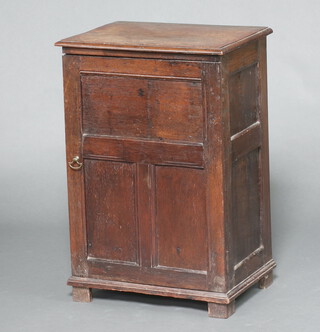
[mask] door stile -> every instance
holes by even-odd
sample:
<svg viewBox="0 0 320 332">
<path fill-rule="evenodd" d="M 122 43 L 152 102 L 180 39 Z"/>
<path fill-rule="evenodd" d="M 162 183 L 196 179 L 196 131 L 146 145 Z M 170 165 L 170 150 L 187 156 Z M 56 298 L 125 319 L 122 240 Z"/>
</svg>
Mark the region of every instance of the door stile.
<svg viewBox="0 0 320 332">
<path fill-rule="evenodd" d="M 223 70 L 222 63 L 207 63 L 203 64 L 203 72 L 204 98 L 206 107 L 207 121 L 207 139 L 205 142 L 205 152 L 206 186 L 208 237 L 208 267 L 207 286 L 209 291 L 226 292 L 228 288 L 227 272 L 229 268 L 226 257 L 229 250 L 228 246 L 231 241 L 228 241 L 229 205 L 230 181 L 228 181 L 230 173 L 229 128 L 229 123 L 228 106 L 222 92 L 227 90 L 224 87 Z"/>
<path fill-rule="evenodd" d="M 71 162 L 74 157 L 79 157 L 79 161 L 83 166 L 82 151 L 82 131 L 81 108 L 81 88 L 79 78 L 80 58 L 77 56 L 63 55 L 63 62 L 64 84 L 65 108 L 65 127 L 67 170 L 68 192 L 70 228 L 70 243 L 71 255 L 72 275 L 84 277 L 88 275 L 87 256 L 85 212 L 84 177 L 84 170 L 82 166 L 77 171 L 68 166 L 68 162 Z"/>
</svg>

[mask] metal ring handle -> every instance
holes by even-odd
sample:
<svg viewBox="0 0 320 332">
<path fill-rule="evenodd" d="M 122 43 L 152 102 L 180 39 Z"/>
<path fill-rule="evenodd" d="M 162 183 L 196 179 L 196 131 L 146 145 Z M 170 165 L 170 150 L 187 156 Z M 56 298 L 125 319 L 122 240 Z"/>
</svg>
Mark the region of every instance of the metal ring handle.
<svg viewBox="0 0 320 332">
<path fill-rule="evenodd" d="M 70 163 L 69 161 L 68 163 L 69 167 L 74 170 L 80 170 L 82 168 L 83 164 L 84 163 L 79 162 L 79 156 L 75 156 Z"/>
</svg>

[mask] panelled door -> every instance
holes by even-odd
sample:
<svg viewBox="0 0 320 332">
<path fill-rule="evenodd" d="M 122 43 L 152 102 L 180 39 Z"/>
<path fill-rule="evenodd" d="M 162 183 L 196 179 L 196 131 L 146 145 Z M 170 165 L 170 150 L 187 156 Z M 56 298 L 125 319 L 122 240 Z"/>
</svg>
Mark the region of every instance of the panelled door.
<svg viewBox="0 0 320 332">
<path fill-rule="evenodd" d="M 204 157 L 204 144 L 206 137 L 205 119 L 206 114 L 200 62 L 94 57 L 64 55 L 67 156 L 69 162 L 68 177 L 71 245 L 79 254 L 72 257 L 73 275 L 87 277 L 195 289 L 207 289 L 208 254 L 206 197 Z"/>
</svg>

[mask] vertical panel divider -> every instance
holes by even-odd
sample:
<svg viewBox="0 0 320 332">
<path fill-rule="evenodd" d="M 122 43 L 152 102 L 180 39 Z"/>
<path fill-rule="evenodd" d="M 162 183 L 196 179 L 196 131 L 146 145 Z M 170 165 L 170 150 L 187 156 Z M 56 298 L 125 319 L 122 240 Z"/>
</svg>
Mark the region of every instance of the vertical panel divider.
<svg viewBox="0 0 320 332">
<path fill-rule="evenodd" d="M 154 166 L 150 164 L 139 164 L 138 162 L 137 167 L 137 210 L 139 229 L 139 261 L 142 268 L 150 268 L 152 265 L 153 239 L 152 225 L 153 195 L 153 181 L 152 177 L 153 171 Z"/>
<path fill-rule="evenodd" d="M 151 235 L 151 239 L 152 243 L 150 255 L 151 255 L 151 267 L 154 267 L 159 265 L 158 249 L 158 235 L 156 231 L 156 177 L 156 165 L 151 164 L 150 166 L 149 164 L 150 187 L 150 198 L 151 202 L 150 211 L 150 219 Z"/>
<path fill-rule="evenodd" d="M 136 233 L 137 239 L 136 237 L 137 242 L 136 261 L 139 266 L 141 266 L 141 253 L 140 234 L 141 229 L 140 227 L 138 213 L 139 209 L 138 208 L 138 166 L 135 162 L 134 165 L 134 209 L 135 217 Z"/>
<path fill-rule="evenodd" d="M 207 112 L 207 139 L 205 142 L 205 168 L 207 180 L 206 181 L 206 200 L 208 232 L 208 255 L 209 259 L 207 284 L 208 290 L 220 292 L 225 292 L 233 282 L 232 277 L 227 273 L 230 269 L 228 257 L 230 250 L 230 234 L 229 229 L 230 225 L 230 174 L 231 164 L 229 116 L 228 91 L 224 68 L 222 62 L 216 63 L 207 63 L 203 65 L 203 83 L 205 86 L 205 93 Z"/>
</svg>

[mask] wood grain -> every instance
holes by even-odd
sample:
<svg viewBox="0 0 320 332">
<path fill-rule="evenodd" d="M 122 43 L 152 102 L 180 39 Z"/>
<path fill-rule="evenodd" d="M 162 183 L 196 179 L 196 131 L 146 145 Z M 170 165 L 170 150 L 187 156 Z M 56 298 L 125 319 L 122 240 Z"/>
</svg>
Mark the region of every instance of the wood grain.
<svg viewBox="0 0 320 332">
<path fill-rule="evenodd" d="M 143 267 L 127 262 L 112 262 L 109 260 L 103 260 L 92 258 L 88 258 L 88 276 L 91 278 L 97 278 L 110 281 L 110 280 L 132 283 L 136 283 L 169 287 L 178 287 L 181 289 L 207 290 L 207 275 L 202 271 L 187 269 L 171 268 L 164 268 L 160 266 L 150 266 L 150 265 Z M 146 247 L 142 247 L 142 251 L 146 251 Z"/>
<path fill-rule="evenodd" d="M 149 55 L 142 59 L 133 58 L 130 53 L 130 57 L 121 57 L 117 56 L 107 57 L 93 56 L 95 57 L 81 56 L 79 57 L 80 65 L 80 71 L 83 73 L 102 73 L 130 75 L 142 76 L 165 77 L 163 78 L 170 77 L 179 79 L 196 80 L 201 78 L 201 62 L 188 59 L 190 61 L 176 60 L 166 60 L 150 59 Z M 137 55 L 135 51 L 135 56 Z"/>
<path fill-rule="evenodd" d="M 152 285 L 147 285 L 140 283 L 126 282 L 122 282 L 110 280 L 104 280 L 96 278 L 87 278 L 71 277 L 68 281 L 68 285 L 72 286 L 81 287 L 89 287 L 99 289 L 112 290 L 138 293 L 161 296 L 179 298 L 185 298 L 195 300 L 210 302 L 214 301 L 216 303 L 228 303 L 230 302 L 226 294 L 222 293 L 207 291 L 195 290 L 191 288 L 187 289 L 172 287 L 167 287 Z"/>
<path fill-rule="evenodd" d="M 85 174 L 86 216 L 88 240 L 88 257 L 97 258 L 120 262 L 130 262 L 139 263 L 138 258 L 139 247 L 138 242 L 138 231 L 136 207 L 136 195 L 135 191 L 136 181 L 136 168 L 134 164 L 108 161 L 85 160 L 84 168 Z"/>
<path fill-rule="evenodd" d="M 234 248 L 235 262 L 238 263 L 244 259 L 253 252 L 261 245 L 260 238 L 261 234 L 260 217 L 259 179 L 259 151 L 256 150 L 243 157 L 233 164 L 232 173 L 232 217 L 234 233 L 238 235 L 234 242 Z M 239 281 L 248 275 L 252 273 L 257 266 L 253 265 L 250 270 L 246 265 L 246 270 L 240 269 L 236 271 L 236 281 Z M 246 273 L 244 277 L 241 272 Z"/>
<path fill-rule="evenodd" d="M 269 287 L 273 282 L 273 271 L 270 271 L 269 273 L 265 275 L 262 279 L 259 280 L 258 285 L 260 289 L 265 289 Z"/>
<path fill-rule="evenodd" d="M 253 40 L 255 41 L 250 42 L 235 50 L 229 53 L 223 57 L 225 68 L 229 75 L 232 75 L 239 71 L 243 70 L 245 68 L 250 67 L 258 62 L 258 40 Z"/>
<path fill-rule="evenodd" d="M 73 298 L 77 301 L 91 301 L 91 288 L 97 288 L 193 299 L 208 302 L 208 316 L 226 318 L 235 311 L 234 301 L 243 292 L 257 282 L 262 287 L 270 286 L 272 270 L 275 266 L 271 253 L 271 246 L 266 67 L 266 36 L 272 29 L 256 27 L 236 27 L 117 22 L 57 43 L 69 54 L 64 56 L 64 82 L 66 125 L 67 163 L 78 155 L 79 170 L 68 168 L 68 181 L 72 274 L 68 284 L 74 287 Z"/>
<path fill-rule="evenodd" d="M 227 272 L 228 268 L 228 262 L 226 259 L 226 253 L 229 249 L 228 233 L 229 211 L 228 207 L 230 187 L 230 169 L 227 165 L 231 162 L 229 124 L 228 99 L 227 90 L 225 86 L 227 80 L 224 79 L 223 72 L 221 64 L 212 63 L 214 64 L 204 64 L 203 76 L 205 101 L 207 112 L 206 116 L 207 138 L 205 143 L 206 195 L 208 230 L 208 289 L 212 291 L 225 292 L 229 287 L 230 280 Z"/>
<path fill-rule="evenodd" d="M 142 267 L 147 268 L 153 265 L 152 260 L 152 248 L 153 244 L 152 231 L 152 227 L 154 215 L 154 170 L 155 166 L 151 164 L 144 164 L 140 163 L 136 165 L 136 175 L 137 181 L 136 194 L 137 210 L 139 226 L 139 238 L 140 244 L 139 249 L 140 263 Z"/>
<path fill-rule="evenodd" d="M 140 59 L 147 60 L 154 59 L 176 61 L 186 61 L 190 63 L 192 61 L 201 61 L 220 62 L 220 55 L 194 54 L 186 54 L 172 53 L 168 52 L 162 53 L 143 51 L 136 52 L 133 50 L 125 51 L 127 50 L 109 49 L 104 49 L 82 48 L 66 47 L 62 47 L 63 54 L 77 55 L 80 56 L 84 55 L 89 56 L 103 57 L 107 57 L 111 59 L 111 57 L 117 57 L 135 59 Z"/>
<path fill-rule="evenodd" d="M 205 177 L 204 171 L 177 167 L 169 167 L 157 166 L 155 169 L 155 201 L 156 203 L 155 232 L 154 236 L 156 240 L 156 265 L 193 270 L 200 270 L 207 271 L 208 267 L 207 248 L 207 236 L 206 231 L 207 227 L 206 216 L 205 188 L 203 184 Z"/>
<path fill-rule="evenodd" d="M 232 151 L 232 160 L 235 161 L 246 155 L 253 150 L 258 149 L 261 145 L 261 125 L 259 121 L 239 132 L 231 137 Z"/>
<path fill-rule="evenodd" d="M 269 160 L 268 115 L 267 88 L 267 70 L 266 47 L 266 38 L 259 39 L 259 70 L 258 74 L 259 80 L 259 117 L 262 129 L 262 141 L 260 158 L 261 190 L 260 196 L 261 214 L 262 240 L 265 247 L 263 258 L 265 262 L 269 261 L 272 257 L 271 232 L 270 198 L 270 181 Z"/>
<path fill-rule="evenodd" d="M 192 82 L 178 81 L 153 80 L 148 82 L 150 87 L 149 103 L 148 107 L 150 123 L 149 124 L 151 137 L 182 141 L 203 142 L 203 121 L 202 90 L 201 83 L 194 81 Z"/>
<path fill-rule="evenodd" d="M 255 64 L 251 66 L 238 71 L 230 76 L 229 81 L 230 110 L 230 124 L 231 136 L 245 129 L 249 126 L 256 122 L 258 117 L 258 98 L 257 67 Z"/>
<path fill-rule="evenodd" d="M 196 290 L 191 288 L 185 289 L 178 287 L 168 287 L 144 284 L 141 282 L 136 283 L 132 282 L 126 282 L 103 279 L 100 279 L 96 276 L 93 278 L 69 277 L 68 281 L 68 285 L 72 286 L 89 288 L 93 288 L 129 292 L 133 292 L 153 295 L 166 296 L 177 298 L 184 298 L 202 301 L 227 304 L 232 302 L 234 300 L 242 293 L 260 280 L 269 273 L 275 266 L 275 262 L 271 260 L 248 277 L 227 292 L 217 292 L 202 290 Z"/>
<path fill-rule="evenodd" d="M 92 301 L 92 292 L 90 288 L 76 287 L 74 285 L 72 292 L 73 301 L 76 302 L 87 302 L 87 303 Z"/>
<path fill-rule="evenodd" d="M 239 26 L 224 26 L 185 24 L 155 23 L 138 22 L 113 22 L 82 34 L 61 40 L 55 44 L 57 46 L 96 49 L 122 50 L 158 52 L 169 52 L 174 53 L 222 55 L 250 41 L 269 34 L 273 31 L 269 28 L 265 27 Z"/>
<path fill-rule="evenodd" d="M 83 153 L 85 158 L 104 159 L 110 160 L 125 161 L 139 163 L 146 163 L 164 165 L 178 165 L 186 167 L 203 168 L 204 166 L 204 149 L 203 144 L 158 141 L 150 140 L 142 140 L 118 138 L 102 136 L 84 136 L 83 141 Z"/>
<path fill-rule="evenodd" d="M 147 130 L 148 113 L 147 106 L 148 81 L 135 78 L 119 77 L 112 77 L 104 75 L 81 75 L 82 98 L 83 132 L 86 134 L 93 134 L 136 137 L 148 137 Z"/>
<path fill-rule="evenodd" d="M 224 304 L 208 302 L 208 316 L 210 317 L 217 318 L 221 318 L 225 319 L 231 316 L 235 311 L 235 301 L 232 301 L 232 302 L 228 304 Z"/>
<path fill-rule="evenodd" d="M 86 258 L 87 254 L 86 225 L 85 214 L 84 175 L 83 170 L 75 172 L 67 166 L 68 194 L 69 215 L 70 227 L 70 244 L 71 256 L 72 274 L 78 276 L 87 276 L 88 271 Z M 72 160 L 76 155 L 81 157 L 82 145 L 81 127 L 82 125 L 81 112 L 80 83 L 78 79 L 79 67 L 79 58 L 75 56 L 63 56 L 64 89 L 65 101 L 64 105 L 65 109 L 65 120 L 66 156 L 67 162 Z"/>
<path fill-rule="evenodd" d="M 201 142 L 203 138 L 203 123 L 202 94 L 201 84 L 196 81 L 190 82 L 184 81 L 158 79 L 147 77 L 113 76 L 101 74 L 81 75 L 82 96 L 83 130 L 85 134 L 120 136 L 125 137 L 136 137 Z"/>
</svg>

